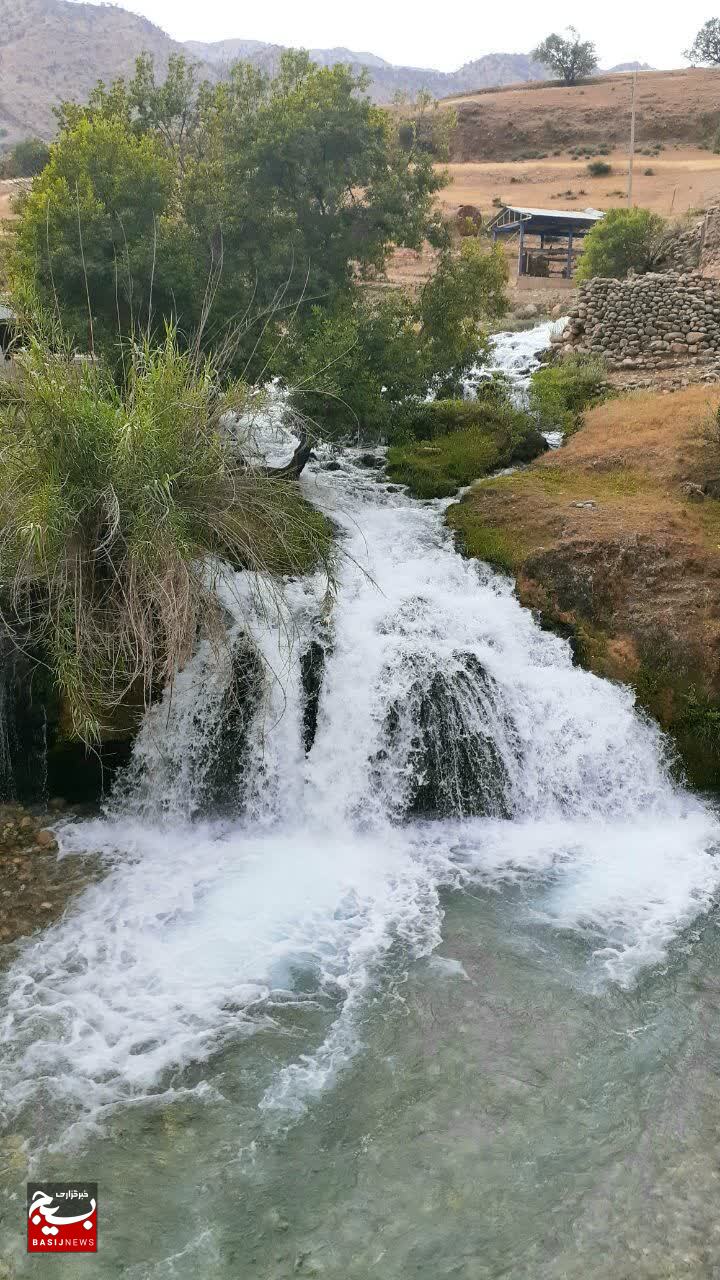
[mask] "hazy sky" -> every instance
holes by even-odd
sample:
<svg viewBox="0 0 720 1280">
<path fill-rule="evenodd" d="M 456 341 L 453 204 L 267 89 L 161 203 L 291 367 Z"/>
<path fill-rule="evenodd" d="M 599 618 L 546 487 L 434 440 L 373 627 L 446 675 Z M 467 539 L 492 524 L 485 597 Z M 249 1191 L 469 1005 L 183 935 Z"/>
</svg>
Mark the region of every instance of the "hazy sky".
<svg viewBox="0 0 720 1280">
<path fill-rule="evenodd" d="M 602 66 L 638 58 L 660 68 L 685 65 L 681 56 L 701 24 L 714 12 L 710 0 L 688 0 L 679 6 L 645 0 L 608 0 L 584 7 L 562 0 L 550 7 L 519 0 L 490 7 L 470 0 L 455 0 L 450 9 L 416 0 L 365 0 L 352 4 L 329 0 L 275 0 L 250 8 L 222 0 L 120 0 L 122 6 L 144 14 L 178 39 L 215 40 L 234 36 L 305 47 L 345 46 L 360 51 L 371 51 L 393 62 L 451 70 L 487 52 L 526 52 L 552 29 L 558 30 L 574 20 L 586 38 L 595 40 Z"/>
</svg>

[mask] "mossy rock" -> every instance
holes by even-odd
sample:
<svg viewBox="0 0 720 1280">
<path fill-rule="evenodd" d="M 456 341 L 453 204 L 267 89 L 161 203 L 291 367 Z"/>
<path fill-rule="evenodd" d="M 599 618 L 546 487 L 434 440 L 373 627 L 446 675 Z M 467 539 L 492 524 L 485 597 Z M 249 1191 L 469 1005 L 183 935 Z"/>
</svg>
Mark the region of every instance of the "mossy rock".
<svg viewBox="0 0 720 1280">
<path fill-rule="evenodd" d="M 403 431 L 415 433 L 415 438 L 391 447 L 388 452 L 387 474 L 392 481 L 406 485 L 413 496 L 420 498 L 440 498 L 452 496 L 462 487 L 495 470 L 515 462 L 528 462 L 548 448 L 546 441 L 529 416 L 506 403 L 489 404 L 482 401 L 438 401 L 417 407 L 402 420 Z"/>
</svg>

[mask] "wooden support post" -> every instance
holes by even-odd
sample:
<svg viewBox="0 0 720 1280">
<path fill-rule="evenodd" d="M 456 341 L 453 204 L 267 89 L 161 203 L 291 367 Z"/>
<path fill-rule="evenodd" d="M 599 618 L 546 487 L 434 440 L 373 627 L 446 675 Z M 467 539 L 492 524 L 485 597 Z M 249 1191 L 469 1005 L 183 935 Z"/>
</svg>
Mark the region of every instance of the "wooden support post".
<svg viewBox="0 0 720 1280">
<path fill-rule="evenodd" d="M 518 276 L 525 275 L 524 266 L 524 221 L 520 221 L 519 240 L 518 274 Z"/>
<path fill-rule="evenodd" d="M 572 229 L 568 234 L 567 268 L 567 278 L 572 279 L 572 266 L 573 236 Z"/>
<path fill-rule="evenodd" d="M 628 170 L 627 199 L 627 208 L 632 207 L 633 201 L 633 176 L 635 149 L 636 115 L 636 92 L 637 72 L 634 70 L 632 82 L 631 117 L 630 140 Z"/>
</svg>

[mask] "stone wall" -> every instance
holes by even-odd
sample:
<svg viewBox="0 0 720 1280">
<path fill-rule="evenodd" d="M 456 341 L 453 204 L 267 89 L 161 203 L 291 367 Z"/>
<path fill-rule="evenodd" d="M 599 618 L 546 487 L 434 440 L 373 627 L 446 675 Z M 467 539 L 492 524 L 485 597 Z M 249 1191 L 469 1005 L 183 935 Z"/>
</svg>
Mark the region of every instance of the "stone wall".
<svg viewBox="0 0 720 1280">
<path fill-rule="evenodd" d="M 720 206 L 712 206 L 701 215 L 672 224 L 663 237 L 655 269 L 662 272 L 672 271 L 688 272 L 699 268 L 705 276 L 720 277 Z"/>
<path fill-rule="evenodd" d="M 679 363 L 704 364 L 716 363 L 720 357 L 720 281 L 694 272 L 684 274 L 667 272 L 632 275 L 623 280 L 596 278 L 580 286 L 576 302 L 569 314 L 569 325 L 557 340 L 567 351 L 601 355 L 611 368 L 656 368 Z"/>
<path fill-rule="evenodd" d="M 720 278 L 720 207 L 714 206 L 708 210 L 704 220 L 701 234 L 700 257 L 700 265 L 704 275 Z"/>
</svg>

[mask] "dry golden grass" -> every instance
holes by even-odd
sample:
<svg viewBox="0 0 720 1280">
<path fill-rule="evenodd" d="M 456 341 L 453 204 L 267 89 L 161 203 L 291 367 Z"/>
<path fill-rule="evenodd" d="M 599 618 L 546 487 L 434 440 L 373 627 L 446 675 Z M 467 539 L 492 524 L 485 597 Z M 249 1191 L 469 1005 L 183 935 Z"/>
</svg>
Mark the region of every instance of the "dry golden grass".
<svg viewBox="0 0 720 1280">
<path fill-rule="evenodd" d="M 604 157 L 614 170 L 609 176 L 596 178 L 589 176 L 586 159 L 573 159 L 567 155 L 531 161 L 453 163 L 448 166 L 451 183 L 440 195 L 441 206 L 453 215 L 462 204 L 474 204 L 488 217 L 497 212 L 492 200 L 533 207 L 582 209 L 588 207 L 603 209 L 625 205 L 626 199 L 628 157 L 626 151 L 616 150 Z M 634 204 L 651 209 L 665 216 L 686 214 L 688 210 L 706 207 L 720 200 L 720 156 L 697 148 L 679 146 L 661 152 L 658 157 L 636 156 L 633 191 Z M 565 194 L 569 189 L 578 197 L 572 200 Z M 650 176 L 643 173 L 648 167 L 654 171 Z"/>
<path fill-rule="evenodd" d="M 711 474 L 720 475 L 720 450 L 716 459 L 704 432 L 705 423 L 720 403 L 720 389 L 696 385 L 668 396 L 644 391 L 612 400 L 587 412 L 585 424 L 560 450 L 546 454 L 526 469 L 509 476 L 479 482 L 469 495 L 461 523 L 475 520 L 511 530 L 521 545 L 520 561 L 530 552 L 549 547 L 558 540 L 620 540 L 630 537 L 662 538 L 696 546 L 700 558 L 711 557 L 713 578 L 720 569 L 720 503 L 712 499 L 696 501 L 696 490 Z"/>
<path fill-rule="evenodd" d="M 487 222 L 498 212 L 497 200 L 527 207 L 581 210 L 588 207 L 603 209 L 626 206 L 628 151 L 617 149 L 603 157 L 612 167 L 611 175 L 594 178 L 587 171 L 587 159 L 573 159 L 567 154 L 529 161 L 512 160 L 447 164 L 450 184 L 438 194 L 439 205 L 451 221 L 462 204 L 478 206 Z M 632 202 L 669 218 L 681 219 L 691 211 L 704 209 L 720 202 L 720 156 L 694 146 L 670 146 L 655 157 L 636 154 Z M 390 283 L 416 289 L 433 273 L 435 256 L 428 248 L 421 255 L 402 250 L 393 255 L 387 274 Z M 506 244 L 511 287 L 516 281 L 517 241 Z M 521 295 L 517 302 L 541 301 L 550 305 L 561 297 L 549 299 L 545 289 L 534 296 Z M 528 100 L 533 102 L 533 91 L 528 91 Z M 570 190 L 575 198 L 566 196 Z"/>
<path fill-rule="evenodd" d="M 582 85 L 573 87 L 542 83 L 484 92 L 446 100 L 457 113 L 459 126 L 453 141 L 455 161 L 504 160 L 575 147 L 626 146 L 629 135 L 632 77 L 625 73 L 596 77 Z M 657 143 L 690 146 L 709 140 L 717 128 L 718 95 L 720 72 L 716 69 L 687 69 L 640 73 L 637 78 L 636 108 L 638 148 Z"/>
<path fill-rule="evenodd" d="M 460 535 L 466 551 L 515 574 L 520 602 L 538 611 L 549 623 L 574 636 L 579 660 L 597 674 L 633 684 L 640 702 L 675 736 L 692 779 L 700 786 L 720 787 L 720 740 L 711 734 L 720 691 L 720 500 L 703 492 L 704 485 L 720 493 L 720 439 L 709 436 L 709 420 L 720 404 L 720 389 L 694 386 L 670 395 L 636 393 L 590 410 L 584 427 L 562 448 L 512 475 L 478 482 L 463 501 L 449 508 L 448 522 Z"/>
</svg>

